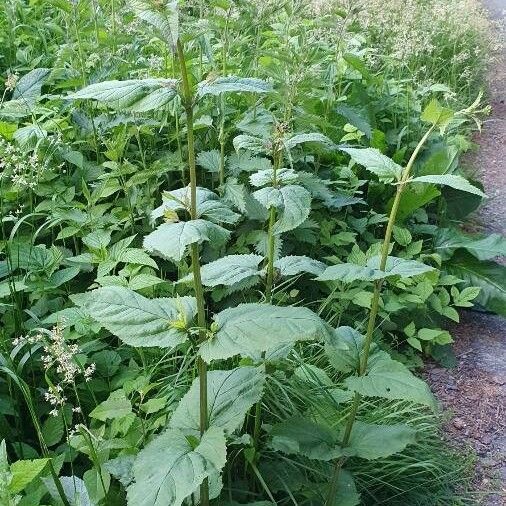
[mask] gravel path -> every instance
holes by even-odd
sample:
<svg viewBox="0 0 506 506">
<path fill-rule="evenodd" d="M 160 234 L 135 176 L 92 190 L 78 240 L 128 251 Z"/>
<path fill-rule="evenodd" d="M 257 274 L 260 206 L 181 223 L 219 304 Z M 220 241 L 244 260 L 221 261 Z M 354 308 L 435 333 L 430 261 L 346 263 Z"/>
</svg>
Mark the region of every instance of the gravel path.
<svg viewBox="0 0 506 506">
<path fill-rule="evenodd" d="M 433 364 L 427 366 L 426 375 L 436 395 L 451 416 L 446 429 L 449 438 L 467 447 L 473 448 L 477 455 L 475 504 L 486 506 L 506 506 L 506 319 L 497 316 L 467 311 L 462 317 L 461 322 L 454 330 L 457 367 L 453 369 L 444 369 Z M 506 235 L 506 50 L 503 50 L 492 67 L 489 76 L 490 98 L 493 112 L 485 123 L 482 133 L 475 139 L 480 148 L 467 162 L 477 170 L 490 198 L 481 209 L 477 217 L 478 224 L 484 232 L 494 232 Z M 501 18 L 506 8 L 506 0 L 483 0 L 495 20 Z"/>
</svg>

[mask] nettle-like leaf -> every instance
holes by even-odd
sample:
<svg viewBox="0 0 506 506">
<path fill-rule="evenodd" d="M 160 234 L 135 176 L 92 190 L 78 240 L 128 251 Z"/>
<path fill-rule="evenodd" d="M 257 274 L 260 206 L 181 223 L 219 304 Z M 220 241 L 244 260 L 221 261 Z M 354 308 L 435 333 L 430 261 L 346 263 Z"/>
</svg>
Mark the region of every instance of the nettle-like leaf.
<svg viewBox="0 0 506 506">
<path fill-rule="evenodd" d="M 214 325 L 217 329 L 214 336 L 201 345 L 200 354 L 206 362 L 218 359 L 224 359 L 237 355 L 259 359 L 262 352 L 270 352 L 282 347 L 288 347 L 287 351 L 298 341 L 317 340 L 324 339 L 328 336 L 330 331 L 328 325 L 317 315 L 306 307 L 282 307 L 265 304 L 249 303 L 226 309 L 214 316 Z"/>
<path fill-rule="evenodd" d="M 384 276 L 383 272 L 373 268 L 350 263 L 345 263 L 327 267 L 316 279 L 319 281 L 340 281 L 344 283 L 350 283 L 356 281 L 371 281 L 380 279 Z"/>
<path fill-rule="evenodd" d="M 361 504 L 360 495 L 357 491 L 353 476 L 349 472 L 342 468 L 339 473 L 337 492 L 331 505 L 332 506 L 357 506 Z M 320 491 L 320 495 L 322 502 L 328 499 L 328 494 L 329 484 L 325 483 L 316 488 Z"/>
<path fill-rule="evenodd" d="M 325 351 L 330 363 L 337 371 L 346 373 L 358 371 L 360 364 L 360 358 L 363 347 L 366 338 L 356 330 L 348 326 L 337 327 L 325 344 Z"/>
<path fill-rule="evenodd" d="M 435 408 L 435 400 L 427 384 L 422 380 L 416 377 L 401 363 L 394 360 L 385 352 L 380 351 L 374 354 L 369 358 L 367 372 L 366 376 L 350 376 L 345 379 L 345 383 L 348 388 L 364 396 L 373 397 L 380 397 L 388 399 L 394 399 L 405 400 Z"/>
<path fill-rule="evenodd" d="M 170 223 L 165 223 L 159 226 L 156 230 L 145 237 L 143 244 L 144 248 L 151 253 L 176 262 L 180 262 L 185 255 L 188 246 L 195 243 L 200 244 L 206 241 L 210 241 L 215 246 L 223 245 L 228 239 L 230 235 L 229 231 L 209 221 L 201 219 L 197 219 L 186 222 Z"/>
<path fill-rule="evenodd" d="M 153 78 L 137 79 L 120 81 L 114 80 L 92 84 L 66 97 L 73 100 L 80 99 L 91 99 L 96 100 L 112 108 L 117 109 L 140 113 L 162 108 L 170 102 L 176 95 L 176 81 L 172 79 Z"/>
<path fill-rule="evenodd" d="M 276 207 L 279 211 L 279 218 L 276 222 L 273 229 L 274 234 L 280 234 L 295 229 L 300 225 L 308 218 L 311 208 L 311 193 L 302 186 L 294 185 L 287 185 L 279 188 L 269 187 L 263 188 L 254 192 L 252 196 L 257 200 L 266 208 Z"/>
<path fill-rule="evenodd" d="M 177 0 L 165 2 L 158 2 L 155 0 L 129 0 L 129 3 L 136 16 L 151 25 L 157 30 L 159 37 L 170 45 L 174 51 L 179 37 L 179 21 L 178 4 Z"/>
<path fill-rule="evenodd" d="M 210 190 L 200 187 L 196 187 L 196 200 L 197 218 L 203 217 L 215 223 L 226 223 L 231 224 L 235 223 L 239 220 L 240 215 L 234 212 L 226 202 L 220 199 L 218 195 Z M 151 218 L 156 219 L 165 215 L 168 211 L 173 212 L 184 210 L 190 213 L 191 205 L 191 188 L 189 186 L 162 193 L 162 205 L 152 211 Z"/>
<path fill-rule="evenodd" d="M 401 166 L 375 148 L 348 148 L 342 147 L 340 149 L 350 155 L 350 156 L 354 162 L 365 167 L 369 171 L 377 175 L 380 181 L 390 183 L 394 181 L 398 181 L 401 177 L 403 170 Z"/>
<path fill-rule="evenodd" d="M 340 264 L 328 267 L 316 279 L 320 281 L 327 281 L 334 280 L 349 283 L 356 281 L 371 281 L 398 276 L 404 279 L 423 274 L 433 270 L 433 267 L 416 261 L 390 256 L 387 259 L 384 271 L 380 270 L 380 256 L 375 256 L 370 258 L 365 266 L 349 263 Z"/>
<path fill-rule="evenodd" d="M 434 125 L 439 127 L 442 133 L 444 132 L 447 127 L 454 116 L 454 112 L 448 108 L 442 107 L 436 99 L 432 99 L 423 111 L 420 119 L 425 122 L 430 123 Z"/>
<path fill-rule="evenodd" d="M 96 321 L 127 344 L 138 347 L 156 346 L 166 348 L 172 348 L 184 342 L 187 338 L 186 330 L 196 313 L 196 300 L 192 297 L 148 299 L 127 288 L 115 286 L 108 286 L 82 294 L 78 294 L 71 297 L 75 304 L 81 307 Z"/>
<path fill-rule="evenodd" d="M 136 457 L 133 467 L 134 483 L 127 488 L 128 505 L 133 506 L 180 506 L 185 499 L 197 491 L 201 483 L 206 479 L 220 473 L 226 462 L 226 442 L 223 430 L 216 427 L 210 427 L 202 436 L 199 443 L 195 446 L 192 439 L 186 436 L 184 432 L 178 429 L 170 428 L 151 441 Z"/>
<path fill-rule="evenodd" d="M 211 173 L 218 173 L 220 169 L 220 152 L 216 149 L 207 151 L 203 151 L 198 154 L 196 158 L 196 163 L 200 166 L 206 170 Z"/>
<path fill-rule="evenodd" d="M 19 100 L 27 104 L 33 104 L 40 95 L 42 87 L 51 72 L 51 69 L 45 68 L 35 68 L 20 78 L 16 84 L 12 97 L 15 100 Z"/>
<path fill-rule="evenodd" d="M 478 188 L 472 185 L 468 180 L 461 176 L 453 174 L 444 174 L 442 175 L 427 175 L 415 177 L 410 180 L 411 183 L 428 183 L 446 186 L 462 191 L 474 194 L 484 198 L 488 196 Z"/>
<path fill-rule="evenodd" d="M 252 367 L 248 366 L 229 370 L 217 370 L 208 372 L 207 379 L 208 421 L 210 426 L 220 428 L 228 434 L 233 432 L 242 425 L 246 414 L 253 405 L 261 399 L 263 389 L 265 381 L 265 367 Z M 186 433 L 198 433 L 200 425 L 200 388 L 199 377 L 193 381 L 191 388 L 180 401 L 169 422 L 170 427 L 181 429 Z"/>
<path fill-rule="evenodd" d="M 226 77 L 219 77 L 215 79 L 200 82 L 197 86 L 197 95 L 201 97 L 209 94 L 214 95 L 219 95 L 223 93 L 234 92 L 239 92 L 258 93 L 263 94 L 272 91 L 272 85 L 266 81 L 256 78 L 248 78 L 233 76 L 228 76 Z"/>
<path fill-rule="evenodd" d="M 336 150 L 338 147 L 333 141 L 323 134 L 319 133 L 303 133 L 301 134 L 296 134 L 288 138 L 283 140 L 283 145 L 285 149 L 290 150 L 300 144 L 308 142 L 312 142 L 320 144 L 326 148 Z"/>
<path fill-rule="evenodd" d="M 384 458 L 404 450 L 408 445 L 416 442 L 416 430 L 404 424 L 386 425 L 382 425 L 367 423 L 360 421 L 355 421 L 351 432 L 348 449 L 346 448 L 348 454 L 369 460 L 374 460 L 380 458 Z"/>
<path fill-rule="evenodd" d="M 296 416 L 273 426 L 270 432 L 271 440 L 270 445 L 273 449 L 290 455 L 293 454 L 301 455 L 311 459 L 326 461 L 333 460 L 343 455 L 343 451 L 341 447 L 339 431 L 300 416 Z"/>
<path fill-rule="evenodd" d="M 238 175 L 242 172 L 254 172 L 272 168 L 272 162 L 268 158 L 253 156 L 248 151 L 242 151 L 237 153 L 233 153 L 227 157 L 227 170 L 233 175 Z"/>
<path fill-rule="evenodd" d="M 17 494 L 26 488 L 44 469 L 48 463 L 50 459 L 45 458 L 41 459 L 25 460 L 20 460 L 12 463 L 10 467 L 11 480 L 8 486 L 9 492 L 12 494 Z"/>
<path fill-rule="evenodd" d="M 306 256 L 286 256 L 281 258 L 280 258 L 274 262 L 274 266 L 279 272 L 280 276 L 294 276 L 304 272 L 316 275 L 321 274 L 327 267 L 324 263 Z"/>
<path fill-rule="evenodd" d="M 387 278 L 395 276 L 399 276 L 404 279 L 427 273 L 434 270 L 434 267 L 425 264 L 414 260 L 408 260 L 392 256 L 388 256 L 387 259 L 384 272 Z M 368 266 L 379 270 L 380 264 L 380 256 L 377 255 L 370 258 L 367 263 Z"/>
<path fill-rule="evenodd" d="M 245 134 L 241 134 L 234 137 L 233 142 L 234 149 L 237 151 L 244 150 L 250 151 L 255 154 L 262 154 L 269 153 L 272 149 L 272 143 L 266 139 L 250 135 Z"/>
<path fill-rule="evenodd" d="M 312 459 L 326 461 L 333 460 L 342 456 L 354 456 L 370 460 L 386 457 L 404 450 L 406 446 L 415 442 L 416 431 L 405 424 L 381 425 L 355 421 L 348 445 L 343 448 L 342 441 L 344 433 L 344 428 L 335 429 L 299 416 L 296 416 L 273 426 L 271 430 L 271 447 L 276 450 L 288 454 L 297 454 Z"/>
<path fill-rule="evenodd" d="M 261 273 L 258 267 L 264 257 L 252 254 L 245 254 L 243 255 L 230 255 L 220 258 L 201 267 L 201 271 L 202 283 L 206 286 L 212 287 L 220 285 L 231 286 L 242 281 L 252 278 L 258 278 Z M 180 280 L 183 282 L 189 281 L 193 279 L 193 275 L 191 274 Z"/>
<path fill-rule="evenodd" d="M 294 169 L 288 168 L 282 168 L 276 171 L 271 168 L 267 168 L 250 175 L 249 179 L 252 186 L 257 187 L 261 187 L 267 185 L 281 185 L 293 183 L 298 180 L 298 174 Z"/>
</svg>

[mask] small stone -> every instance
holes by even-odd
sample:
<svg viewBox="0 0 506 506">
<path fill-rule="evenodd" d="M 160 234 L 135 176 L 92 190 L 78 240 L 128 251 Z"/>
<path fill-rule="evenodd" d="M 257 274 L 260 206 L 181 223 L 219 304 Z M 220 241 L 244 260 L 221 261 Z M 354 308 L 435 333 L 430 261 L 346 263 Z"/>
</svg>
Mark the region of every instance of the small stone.
<svg viewBox="0 0 506 506">
<path fill-rule="evenodd" d="M 461 430 L 465 428 L 466 427 L 466 423 L 460 418 L 455 418 L 453 421 L 453 425 L 457 430 Z"/>
</svg>

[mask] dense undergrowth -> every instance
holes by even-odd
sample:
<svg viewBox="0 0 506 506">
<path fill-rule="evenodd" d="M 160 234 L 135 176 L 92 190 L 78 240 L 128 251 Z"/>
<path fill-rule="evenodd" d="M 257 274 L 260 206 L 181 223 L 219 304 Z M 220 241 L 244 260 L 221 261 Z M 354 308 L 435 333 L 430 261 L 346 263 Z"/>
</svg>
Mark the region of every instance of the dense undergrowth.
<svg viewBox="0 0 506 506">
<path fill-rule="evenodd" d="M 466 234 L 460 226 L 485 198 L 479 181 L 465 179 L 458 160 L 471 146 L 469 135 L 487 109 L 481 103 L 482 75 L 491 46 L 484 14 L 470 1 L 457 2 L 408 2 L 206 1 L 182 2 L 98 0 L 31 2 L 9 0 L 0 14 L 0 71 L 5 77 L 0 110 L 0 240 L 0 436 L 0 496 L 3 505 L 147 505 L 227 503 L 443 505 L 466 504 L 467 460 L 442 445 L 439 432 L 440 415 L 428 386 L 411 372 L 427 355 L 451 365 L 451 335 L 445 325 L 459 320 L 459 309 L 470 306 L 506 315 L 506 271 L 493 259 L 506 251 L 503 237 Z"/>
</svg>

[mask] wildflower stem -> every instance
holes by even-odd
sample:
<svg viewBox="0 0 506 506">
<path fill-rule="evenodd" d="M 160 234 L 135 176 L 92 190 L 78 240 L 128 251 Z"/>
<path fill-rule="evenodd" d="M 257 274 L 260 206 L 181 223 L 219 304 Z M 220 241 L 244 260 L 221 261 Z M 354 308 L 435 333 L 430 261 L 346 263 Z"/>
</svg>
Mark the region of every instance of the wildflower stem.
<svg viewBox="0 0 506 506">
<path fill-rule="evenodd" d="M 184 108 L 186 113 L 187 129 L 188 161 L 190 177 L 190 215 L 192 220 L 197 219 L 196 176 L 196 166 L 193 121 L 193 95 L 190 86 L 183 47 L 179 39 L 176 48 L 182 80 Z M 194 289 L 197 302 L 197 321 L 199 329 L 198 342 L 204 342 L 207 336 L 204 292 L 202 283 L 199 250 L 198 244 L 194 243 L 191 246 L 191 257 Z M 200 355 L 197 359 L 197 364 L 199 375 L 200 396 L 199 400 L 200 420 L 200 431 L 201 435 L 208 429 L 207 389 L 207 365 Z M 202 506 L 209 506 L 209 483 L 207 477 L 200 486 L 200 502 Z"/>
<path fill-rule="evenodd" d="M 391 239 L 403 191 L 409 179 L 413 165 L 421 149 L 424 145 L 435 127 L 433 124 L 424 135 L 417 145 L 401 175 L 397 188 L 384 236 L 380 257 L 380 270 L 384 272 L 386 265 L 390 249 Z M 379 304 L 383 280 L 379 279 L 375 283 L 364 344 L 358 368 L 358 375 L 362 376 L 366 375 L 369 356 L 379 308 Z M 352 406 L 347 418 L 345 429 L 342 442 L 343 447 L 348 446 L 350 439 L 353 427 L 361 402 L 361 394 L 355 393 Z M 345 460 L 344 458 L 340 458 L 336 462 L 328 494 L 326 505 L 330 506 L 333 504 L 337 491 L 340 471 Z"/>
</svg>

